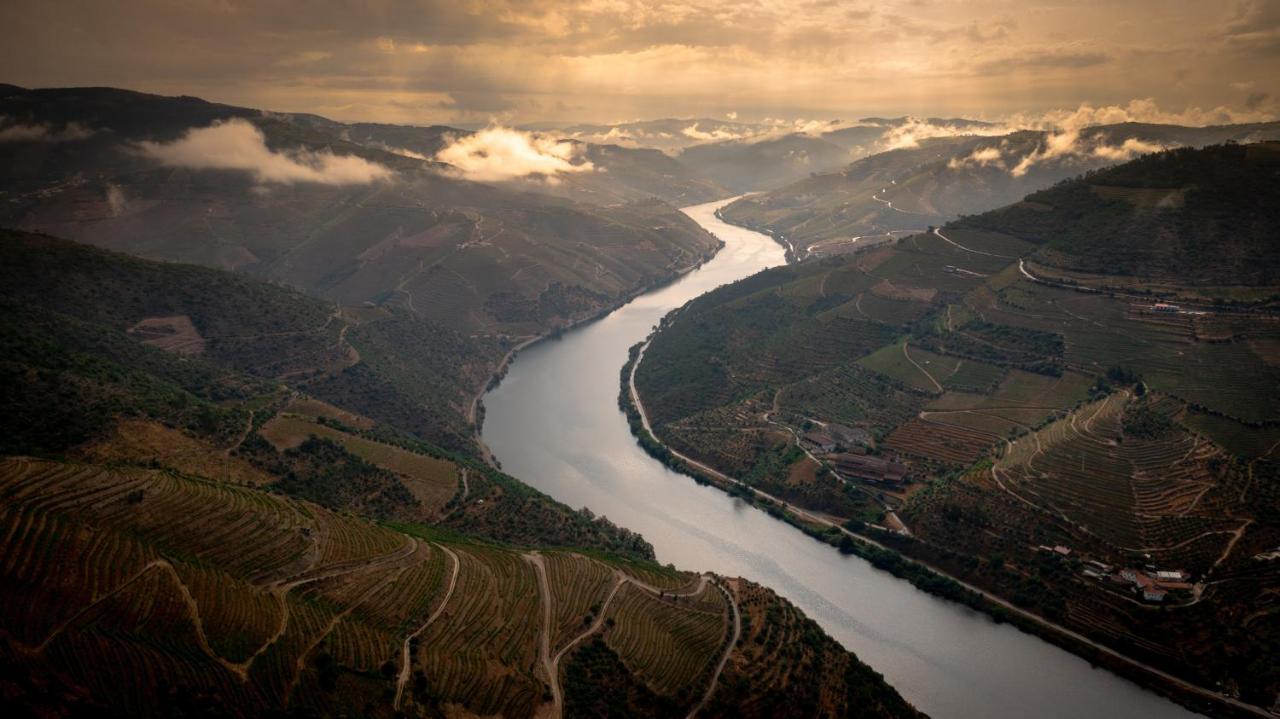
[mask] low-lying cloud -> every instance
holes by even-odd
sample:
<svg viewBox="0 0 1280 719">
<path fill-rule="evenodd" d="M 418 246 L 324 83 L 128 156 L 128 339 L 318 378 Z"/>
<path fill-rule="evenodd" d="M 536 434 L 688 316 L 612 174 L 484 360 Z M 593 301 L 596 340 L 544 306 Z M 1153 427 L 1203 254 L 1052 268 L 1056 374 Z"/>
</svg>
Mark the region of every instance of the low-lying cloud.
<svg viewBox="0 0 1280 719">
<path fill-rule="evenodd" d="M 483 182 L 497 182 L 532 177 L 555 183 L 560 174 L 590 172 L 596 169 L 589 160 L 579 159 L 581 146 L 573 142 L 539 134 L 495 126 L 464 136 L 455 138 L 435 155 L 435 159 L 450 165 L 465 179 Z"/>
<path fill-rule="evenodd" d="M 700 142 L 716 142 L 751 139 L 760 133 L 749 130 L 742 132 L 735 132 L 724 127 L 714 128 L 709 131 L 699 130 L 699 123 L 695 123 L 680 131 L 685 136 Z"/>
<path fill-rule="evenodd" d="M 1061 132 L 1049 134 L 1037 149 L 1021 158 L 1019 162 L 1010 169 L 1010 174 L 1016 177 L 1024 176 L 1035 165 L 1052 160 L 1071 157 L 1080 158 L 1092 157 L 1115 162 L 1127 161 L 1137 156 L 1165 150 L 1168 146 L 1135 138 L 1128 138 L 1120 145 L 1108 145 L 1099 137 L 1083 137 L 1079 129 L 1070 129 Z"/>
<path fill-rule="evenodd" d="M 1005 165 L 1003 154 L 999 147 L 986 147 L 976 149 L 969 155 L 965 157 L 956 157 L 949 160 L 948 165 L 949 169 L 962 169 L 970 167 L 977 167 L 994 166 L 1003 169 Z"/>
<path fill-rule="evenodd" d="M 967 124 L 963 123 L 935 123 L 910 117 L 905 123 L 887 128 L 880 140 L 880 145 L 883 150 L 905 149 L 917 147 L 923 140 L 940 137 L 979 136 L 998 136 L 1008 134 L 1015 130 L 1009 126 L 980 123 Z"/>
<path fill-rule="evenodd" d="M 389 168 L 353 155 L 336 155 L 327 150 L 317 151 L 302 150 L 277 152 L 267 147 L 262 131 L 247 120 L 237 118 L 218 122 L 207 127 L 190 129 L 182 138 L 169 143 L 143 142 L 137 147 L 143 154 L 169 166 L 196 169 L 220 169 L 246 171 L 260 184 L 286 184 L 308 183 L 332 185 L 366 184 L 392 178 L 393 172 Z"/>
<path fill-rule="evenodd" d="M 46 123 L 26 124 L 14 122 L 7 118 L 0 115 L 0 143 L 11 142 L 39 142 L 56 143 L 77 141 L 86 139 L 95 134 L 93 130 L 76 122 L 71 122 L 58 130 Z"/>
</svg>

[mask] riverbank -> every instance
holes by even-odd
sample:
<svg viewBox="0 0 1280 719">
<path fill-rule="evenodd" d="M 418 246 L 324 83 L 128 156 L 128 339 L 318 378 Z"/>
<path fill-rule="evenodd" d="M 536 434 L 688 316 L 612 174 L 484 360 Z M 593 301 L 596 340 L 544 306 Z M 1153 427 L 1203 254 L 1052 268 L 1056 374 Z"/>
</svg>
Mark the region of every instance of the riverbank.
<svg viewBox="0 0 1280 719">
<path fill-rule="evenodd" d="M 473 428 L 473 440 L 483 461 L 494 469 L 501 469 L 500 464 L 482 437 L 484 415 L 483 396 L 497 386 L 506 375 L 511 363 L 520 352 L 547 340 L 553 340 L 578 327 L 600 320 L 639 297 L 672 284 L 700 268 L 718 254 L 725 246 L 724 240 L 717 238 L 715 249 L 703 254 L 695 263 L 655 282 L 640 286 L 591 315 L 577 319 L 539 335 L 527 338 L 513 346 L 504 356 L 486 381 L 473 396 L 466 416 Z"/>
<path fill-rule="evenodd" d="M 871 528 L 856 522 L 840 524 L 768 494 L 667 446 L 654 434 L 635 384 L 635 374 L 646 350 L 676 310 L 663 319 L 649 337 L 629 349 L 629 357 L 620 374 L 618 402 L 642 450 L 670 469 L 690 477 L 700 484 L 712 485 L 761 509 L 773 517 L 786 522 L 818 541 L 835 547 L 843 553 L 852 554 L 930 594 L 987 614 L 998 623 L 1005 622 L 1055 645 L 1198 712 L 1218 716 L 1245 717 L 1275 717 L 1265 710 L 1213 691 L 1146 664 L 1039 615 L 1019 607 L 1004 598 L 962 580 L 912 554 L 909 545 L 920 544 L 917 538 Z M 933 552 L 950 553 L 945 548 L 928 545 Z"/>
</svg>

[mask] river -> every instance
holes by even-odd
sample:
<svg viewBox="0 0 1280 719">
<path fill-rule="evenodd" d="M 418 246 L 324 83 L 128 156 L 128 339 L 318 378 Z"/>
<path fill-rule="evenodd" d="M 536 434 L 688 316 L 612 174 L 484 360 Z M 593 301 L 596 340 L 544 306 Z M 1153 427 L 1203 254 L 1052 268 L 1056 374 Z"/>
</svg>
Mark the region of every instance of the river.
<svg viewBox="0 0 1280 719">
<path fill-rule="evenodd" d="M 639 297 L 604 318 L 519 353 L 502 382 L 486 396 L 483 438 L 507 472 L 573 507 L 585 507 L 643 535 L 654 545 L 659 560 L 683 569 L 741 576 L 771 587 L 796 604 L 843 645 L 880 672 L 913 704 L 937 719 L 1149 717 L 1197 716 L 1161 697 L 1039 639 L 962 606 L 933 597 L 855 557 L 846 556 L 731 496 L 667 469 L 640 450 L 617 404 L 619 373 L 630 347 L 646 337 L 662 316 L 700 294 L 784 262 L 783 249 L 769 237 L 720 222 L 713 213 L 727 200 L 688 208 L 683 211 L 727 244 L 711 261 L 672 284 Z"/>
</svg>

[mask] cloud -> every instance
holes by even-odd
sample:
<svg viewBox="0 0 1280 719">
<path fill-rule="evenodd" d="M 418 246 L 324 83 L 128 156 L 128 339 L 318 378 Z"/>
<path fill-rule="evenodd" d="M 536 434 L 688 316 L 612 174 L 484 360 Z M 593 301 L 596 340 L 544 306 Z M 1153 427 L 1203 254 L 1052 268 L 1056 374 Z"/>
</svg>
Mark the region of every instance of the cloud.
<svg viewBox="0 0 1280 719">
<path fill-rule="evenodd" d="M 1163 151 L 1169 147 L 1161 144 L 1148 142 L 1137 138 L 1128 138 L 1119 146 L 1100 145 L 1093 148 L 1092 154 L 1097 157 L 1114 161 L 1126 161 L 1140 155 Z"/>
<path fill-rule="evenodd" d="M 1098 137 L 1083 138 L 1079 129 L 1070 129 L 1062 132 L 1049 134 L 1038 148 L 1025 156 L 1009 171 L 1016 178 L 1024 175 L 1035 165 L 1055 159 L 1093 157 L 1116 162 L 1126 161 L 1139 155 L 1162 151 L 1171 146 L 1144 141 L 1137 138 L 1129 138 L 1119 145 L 1108 145 Z"/>
<path fill-rule="evenodd" d="M 699 123 L 695 122 L 681 131 L 686 137 L 703 142 L 716 142 L 734 140 L 744 140 L 760 134 L 749 130 L 741 132 L 737 132 L 721 127 L 714 128 L 710 132 L 699 130 Z"/>
<path fill-rule="evenodd" d="M 452 166 L 466 179 L 482 182 L 496 182 L 529 177 L 539 177 L 549 182 L 555 182 L 560 173 L 592 172 L 596 167 L 588 160 L 574 161 L 580 151 L 580 146 L 572 142 L 533 133 L 495 126 L 453 140 L 436 154 L 436 159 Z"/>
<path fill-rule="evenodd" d="M 289 152 L 278 152 L 267 148 L 262 131 L 247 120 L 236 118 L 201 128 L 190 129 L 181 139 L 168 143 L 143 142 L 137 147 L 143 154 L 169 166 L 199 169 L 217 169 L 238 170 L 250 173 L 256 182 L 282 184 L 311 183 L 332 185 L 367 184 L 392 177 L 392 171 L 386 167 L 352 155 L 336 155 L 327 150 L 316 152 L 304 150 Z"/>
<path fill-rule="evenodd" d="M 23 124 L 10 121 L 7 117 L 0 116 L 0 143 L 9 142 L 40 142 L 55 143 L 77 141 L 86 139 L 94 135 L 94 130 L 74 121 L 57 130 L 47 124 Z"/>
<path fill-rule="evenodd" d="M 1200 127 L 1210 125 L 1271 121 L 1275 114 L 1260 107 L 1237 110 L 1223 105 L 1207 110 L 1198 107 L 1189 107 L 1180 112 L 1163 111 L 1152 97 L 1132 100 L 1124 105 L 1113 105 L 1095 106 L 1085 103 L 1073 110 L 1059 109 L 1032 116 L 1015 115 L 1005 123 L 1029 129 L 1081 129 L 1089 126 L 1130 122 L 1169 124 Z"/>
<path fill-rule="evenodd" d="M 925 120 L 909 118 L 903 124 L 889 127 L 881 137 L 880 143 L 884 150 L 911 148 L 918 146 L 922 140 L 938 137 L 978 136 L 996 136 L 1008 134 L 1013 128 L 999 125 L 955 123 L 938 124 Z"/>
<path fill-rule="evenodd" d="M 948 163 L 948 169 L 962 169 L 968 167 L 974 167 L 995 166 L 1003 169 L 1005 166 L 1002 151 L 997 147 L 976 148 L 971 154 L 963 158 L 952 158 Z"/>
<path fill-rule="evenodd" d="M 394 146 L 378 141 L 368 141 L 359 143 L 371 148 L 380 150 L 404 157 L 425 161 L 429 161 L 432 159 L 427 156 L 404 147 Z"/>
</svg>

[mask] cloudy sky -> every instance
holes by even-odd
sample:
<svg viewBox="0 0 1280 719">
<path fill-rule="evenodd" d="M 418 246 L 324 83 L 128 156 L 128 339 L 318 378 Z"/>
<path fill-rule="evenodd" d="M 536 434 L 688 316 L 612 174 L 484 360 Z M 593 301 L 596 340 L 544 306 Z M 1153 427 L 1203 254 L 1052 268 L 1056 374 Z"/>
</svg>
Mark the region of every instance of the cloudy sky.
<svg viewBox="0 0 1280 719">
<path fill-rule="evenodd" d="M 0 7 L 6 42 L 0 45 L 0 81 L 26 86 L 109 85 L 286 111 L 309 111 L 339 119 L 415 123 L 522 123 L 546 120 L 607 122 L 668 116 L 767 118 L 846 118 L 876 114 L 961 115 L 991 119 L 1082 105 L 1121 105 L 1150 98 L 1162 112 L 1249 119 L 1280 115 L 1280 0 L 526 0 L 170 0 L 86 1 L 6 0 Z"/>
</svg>

